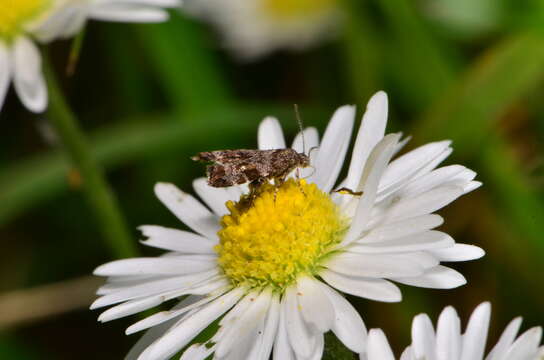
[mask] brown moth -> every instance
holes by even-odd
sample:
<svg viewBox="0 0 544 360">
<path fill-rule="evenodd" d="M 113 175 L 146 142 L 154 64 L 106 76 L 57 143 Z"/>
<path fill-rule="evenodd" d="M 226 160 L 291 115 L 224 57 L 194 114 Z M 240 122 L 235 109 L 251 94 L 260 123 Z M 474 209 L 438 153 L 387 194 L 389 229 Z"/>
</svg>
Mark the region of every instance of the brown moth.
<svg viewBox="0 0 544 360">
<path fill-rule="evenodd" d="M 226 187 L 243 184 L 249 182 L 251 187 L 255 188 L 268 180 L 273 180 L 279 183 L 283 182 L 287 175 L 297 168 L 304 168 L 310 166 L 310 161 L 308 156 L 303 153 L 299 153 L 293 149 L 287 148 L 285 149 L 263 150 L 249 150 L 245 149 L 231 150 L 222 150 L 199 153 L 191 159 L 197 161 L 211 163 L 213 164 L 207 166 L 208 185 L 215 187 Z"/>
</svg>

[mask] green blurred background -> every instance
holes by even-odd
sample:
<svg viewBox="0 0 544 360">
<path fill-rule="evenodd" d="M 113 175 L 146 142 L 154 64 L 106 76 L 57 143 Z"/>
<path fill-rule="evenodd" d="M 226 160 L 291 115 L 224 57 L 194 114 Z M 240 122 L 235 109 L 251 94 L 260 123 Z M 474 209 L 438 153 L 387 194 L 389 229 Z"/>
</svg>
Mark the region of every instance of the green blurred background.
<svg viewBox="0 0 544 360">
<path fill-rule="evenodd" d="M 170 22 L 158 25 L 136 25 L 93 23 L 87 27 L 75 75 L 65 75 L 72 42 L 55 43 L 47 48 L 67 98 L 90 140 L 91 151 L 107 174 L 131 230 L 134 248 L 113 245 L 105 239 L 81 190 L 81 176 L 74 170 L 47 120 L 52 114 L 30 115 L 11 93 L 0 117 L 0 240 L 0 359 L 121 359 L 139 335 L 125 337 L 123 329 L 136 320 L 136 316 L 102 324 L 96 323 L 97 312 L 87 310 L 99 280 L 88 276 L 98 264 L 135 253 L 155 256 L 156 251 L 138 246 L 138 224 L 180 225 L 153 196 L 152 187 L 156 181 L 169 181 L 188 191 L 194 178 L 203 175 L 203 168 L 189 159 L 195 152 L 211 149 L 256 147 L 256 128 L 264 115 L 278 115 L 290 140 L 297 130 L 292 104 L 298 103 L 306 126 L 316 126 L 322 133 L 334 108 L 347 103 L 358 104 L 358 120 L 369 97 L 380 88 L 388 92 L 390 101 L 389 131 L 402 131 L 413 136 L 408 149 L 432 140 L 453 139 L 454 152 L 445 164 L 462 163 L 477 171 L 484 186 L 440 212 L 447 219 L 443 228 L 461 242 L 476 244 L 488 252 L 482 260 L 451 265 L 465 275 L 469 284 L 454 290 L 435 290 L 401 287 L 405 299 L 400 304 L 387 304 L 352 298 L 369 328 L 383 328 L 398 355 L 409 342 L 411 318 L 419 312 L 428 312 L 434 322 L 444 305 L 455 305 L 464 321 L 476 305 L 488 299 L 493 306 L 490 340 L 494 343 L 509 320 L 520 314 L 525 318 L 523 329 L 544 323 L 544 192 L 544 91 L 544 0 L 443 0 L 414 2 L 407 0 L 346 0 L 339 3 L 346 11 L 338 36 L 310 50 L 297 53 L 280 52 L 251 63 L 237 62 L 220 45 L 220 36 L 208 25 L 175 13 Z"/>
</svg>

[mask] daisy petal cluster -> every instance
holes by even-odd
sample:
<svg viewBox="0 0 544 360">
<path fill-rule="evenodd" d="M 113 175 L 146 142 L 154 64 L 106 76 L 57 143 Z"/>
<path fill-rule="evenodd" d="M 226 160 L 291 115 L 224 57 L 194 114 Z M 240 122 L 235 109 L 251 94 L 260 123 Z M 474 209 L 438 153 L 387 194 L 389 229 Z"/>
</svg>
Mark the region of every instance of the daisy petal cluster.
<svg viewBox="0 0 544 360">
<path fill-rule="evenodd" d="M 243 59 L 254 59 L 279 49 L 301 50 L 318 42 L 332 33 L 341 19 L 338 0 L 256 0 L 252 1 L 240 0 L 187 0 L 184 7 L 191 13 L 216 25 L 224 39 L 226 47 L 230 48 L 237 56 Z"/>
<path fill-rule="evenodd" d="M 97 19 L 111 21 L 130 21 L 151 22 L 164 21 L 167 17 L 167 13 L 161 8 L 178 5 L 180 0 L 2 0 L 0 12 L 0 111 L 3 105 L 9 86 L 13 82 L 14 88 L 20 100 L 27 109 L 36 113 L 44 111 L 47 106 L 48 98 L 47 90 L 42 71 L 42 59 L 35 41 L 46 42 L 62 37 L 74 36 L 81 28 L 87 19 Z"/>
<path fill-rule="evenodd" d="M 130 353 L 129 358 L 148 359 L 168 359 L 186 347 L 202 330 L 218 319 L 218 331 L 209 339 L 186 349 L 181 359 L 204 359 L 213 354 L 213 359 L 268 359 L 272 352 L 274 359 L 319 359 L 323 351 L 324 333 L 331 331 L 353 352 L 365 352 L 366 328 L 360 316 L 340 293 L 346 293 L 376 301 L 395 302 L 401 300 L 401 292 L 394 282 L 419 287 L 447 289 L 463 285 L 466 281 L 461 274 L 441 263 L 476 259 L 484 254 L 477 246 L 456 243 L 449 235 L 436 229 L 444 220 L 434 212 L 482 184 L 473 180 L 476 173 L 460 165 L 438 166 L 452 151 L 449 141 L 430 143 L 393 159 L 406 142 L 397 134 L 385 135 L 388 107 L 386 94 L 380 91 L 370 100 L 356 139 L 347 176 L 337 181 L 348 151 L 355 117 L 355 107 L 343 106 L 334 113 L 321 141 L 315 128 L 306 129 L 294 139 L 292 148 L 299 152 L 311 152 L 311 168 L 299 169 L 281 184 L 265 183 L 249 196 L 245 185 L 217 188 L 209 186 L 204 178 L 194 180 L 194 189 L 206 205 L 171 184 L 160 183 L 155 186 L 155 194 L 169 210 L 194 232 L 156 226 L 143 226 L 144 244 L 168 251 L 163 256 L 155 258 L 134 258 L 115 261 L 98 267 L 94 274 L 109 277 L 91 308 L 115 305 L 100 315 L 99 320 L 108 321 L 149 309 L 169 300 L 185 297 L 169 311 L 159 312 L 135 323 L 127 329 L 127 334 L 148 330 Z M 258 136 L 259 149 L 282 149 L 287 147 L 279 122 L 273 118 L 266 118 L 260 125 Z"/>
<path fill-rule="evenodd" d="M 459 316 L 453 307 L 446 307 L 441 313 L 435 330 L 427 314 L 421 314 L 415 317 L 412 324 L 412 343 L 402 354 L 400 360 L 491 360 L 540 360 L 544 358 L 544 346 L 540 346 L 542 335 L 542 327 L 533 327 L 517 337 L 522 321 L 520 317 L 513 319 L 505 329 L 497 342 L 489 353 L 485 356 L 485 350 L 488 333 L 491 309 L 490 304 L 486 302 L 479 305 L 472 314 L 464 333 L 461 333 L 461 326 Z M 361 354 L 361 360 L 395 360 L 394 355 L 383 332 L 378 329 L 371 329 L 368 336 L 367 354 Z"/>
<path fill-rule="evenodd" d="M 63 2 L 58 11 L 40 26 L 41 33 L 39 39 L 46 42 L 56 38 L 68 38 L 76 35 L 84 26 L 88 20 L 93 20 L 115 22 L 126 22 L 149 23 L 162 22 L 168 20 L 169 16 L 166 8 L 175 8 L 181 6 L 181 0 L 61 0 Z"/>
</svg>

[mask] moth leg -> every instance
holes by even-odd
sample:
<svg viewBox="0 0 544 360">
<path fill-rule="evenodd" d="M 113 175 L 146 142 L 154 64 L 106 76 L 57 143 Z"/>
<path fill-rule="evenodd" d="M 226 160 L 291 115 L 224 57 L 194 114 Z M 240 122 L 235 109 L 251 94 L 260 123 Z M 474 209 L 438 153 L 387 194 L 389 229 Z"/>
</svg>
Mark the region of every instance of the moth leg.
<svg viewBox="0 0 544 360">
<path fill-rule="evenodd" d="M 363 192 L 364 191 L 356 192 L 350 189 L 343 187 L 341 188 L 333 191 L 337 193 L 350 195 L 355 196 L 362 196 Z"/>
<path fill-rule="evenodd" d="M 265 181 L 263 178 L 259 178 L 249 183 L 249 189 L 250 191 L 248 197 L 250 207 L 253 203 L 253 200 L 257 197 L 258 193 L 258 191 L 261 186 Z"/>
</svg>

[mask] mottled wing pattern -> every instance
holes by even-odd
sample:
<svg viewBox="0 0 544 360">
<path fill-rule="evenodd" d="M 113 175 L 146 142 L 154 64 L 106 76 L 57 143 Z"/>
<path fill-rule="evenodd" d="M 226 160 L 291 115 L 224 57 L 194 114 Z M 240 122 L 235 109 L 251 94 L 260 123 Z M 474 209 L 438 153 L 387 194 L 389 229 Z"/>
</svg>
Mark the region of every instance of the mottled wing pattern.
<svg viewBox="0 0 544 360">
<path fill-rule="evenodd" d="M 261 150 L 223 150 L 207 152 L 202 152 L 193 157 L 193 160 L 214 163 L 207 167 L 208 182 L 210 186 L 219 187 L 225 187 L 242 184 L 259 180 L 275 178 L 283 178 L 289 174 L 295 167 L 301 165 L 300 156 L 304 156 L 291 149 Z"/>
</svg>

